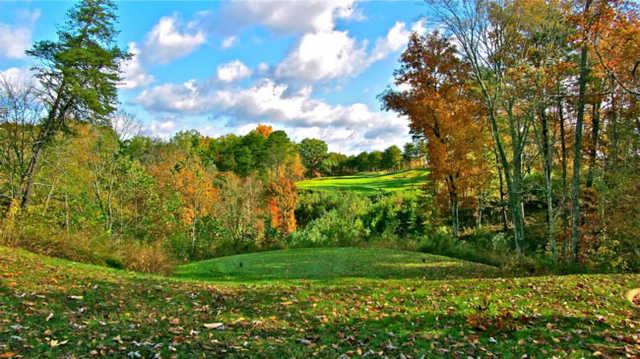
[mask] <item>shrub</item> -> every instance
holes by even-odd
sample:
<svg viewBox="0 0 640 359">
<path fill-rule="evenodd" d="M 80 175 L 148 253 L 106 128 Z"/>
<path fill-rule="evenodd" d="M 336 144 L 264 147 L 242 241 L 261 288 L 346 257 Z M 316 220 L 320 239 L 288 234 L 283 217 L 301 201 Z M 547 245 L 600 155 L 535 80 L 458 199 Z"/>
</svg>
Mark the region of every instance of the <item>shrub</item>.
<svg viewBox="0 0 640 359">
<path fill-rule="evenodd" d="M 362 235 L 364 231 L 363 223 L 354 216 L 346 216 L 338 210 L 332 210 L 321 217 L 314 220 L 305 227 L 305 229 L 294 233 L 290 236 L 290 246 L 295 247 L 309 247 L 340 246 L 355 245 L 362 240 Z"/>
<path fill-rule="evenodd" d="M 174 262 L 166 252 L 164 247 L 160 241 L 157 241 L 153 243 L 132 243 L 123 247 L 122 251 L 122 255 L 124 259 L 124 267 L 127 269 L 140 272 L 147 273 L 172 274 L 175 264 Z"/>
<path fill-rule="evenodd" d="M 448 256 L 495 266 L 504 266 L 508 263 L 508 258 L 513 255 L 509 252 L 498 252 L 486 247 L 484 248 L 476 244 L 459 239 L 455 239 L 442 231 L 436 231 L 431 235 L 424 238 L 420 245 L 419 250 L 423 252 Z"/>
</svg>

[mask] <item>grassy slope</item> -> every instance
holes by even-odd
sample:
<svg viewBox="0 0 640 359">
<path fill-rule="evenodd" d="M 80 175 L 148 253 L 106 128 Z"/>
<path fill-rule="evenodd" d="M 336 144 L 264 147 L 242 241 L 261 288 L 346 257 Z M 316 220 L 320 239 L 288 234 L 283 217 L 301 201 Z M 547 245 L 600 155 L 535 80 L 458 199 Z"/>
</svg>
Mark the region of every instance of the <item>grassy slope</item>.
<svg viewBox="0 0 640 359">
<path fill-rule="evenodd" d="M 637 332 L 640 325 L 640 313 L 622 297 L 625 289 L 640 286 L 640 275 L 605 275 L 500 279 L 446 279 L 451 275 L 459 278 L 464 272 L 440 272 L 421 279 L 423 271 L 397 267 L 398 262 L 409 261 L 408 268 L 422 265 L 422 259 L 436 263 L 454 263 L 471 277 L 489 268 L 444 258 L 379 250 L 377 260 L 370 253 L 347 249 L 325 250 L 306 263 L 311 254 L 307 251 L 257 254 L 242 257 L 243 265 L 256 266 L 253 272 L 234 269 L 238 256 L 180 268 L 182 276 L 201 277 L 208 266 L 216 273 L 223 273 L 226 282 L 211 282 L 146 276 L 47 258 L 16 250 L 0 247 L 0 356 L 11 352 L 30 357 L 47 357 L 105 355 L 120 357 L 136 353 L 148 358 L 159 352 L 163 356 L 194 357 L 197 352 L 211 356 L 308 357 L 315 353 L 321 357 L 356 356 L 370 352 L 397 358 L 402 352 L 406 357 L 435 356 L 480 356 L 519 357 L 523 352 L 538 357 L 564 356 L 579 357 L 597 352 L 618 356 L 638 350 Z M 269 259 L 281 260 L 290 269 L 275 268 L 276 273 L 289 273 L 290 277 L 318 277 L 319 280 L 288 279 L 275 282 L 252 280 L 268 278 L 271 268 L 257 266 Z M 375 273 L 384 273 L 381 268 L 370 268 L 371 263 L 389 263 L 396 279 L 377 279 Z M 322 275 L 324 270 L 307 267 L 329 266 L 328 261 L 335 262 L 331 276 Z M 224 330 L 207 329 L 202 325 L 214 322 L 224 322 Z M 353 278 L 364 271 L 371 277 Z M 291 275 L 294 268 L 305 274 Z M 346 256 L 354 263 L 347 267 Z"/>
<path fill-rule="evenodd" d="M 299 279 L 321 280 L 325 283 L 342 282 L 359 278 L 386 279 L 418 278 L 422 279 L 463 278 L 471 276 L 496 276 L 499 272 L 491 267 L 445 257 L 413 252 L 383 249 L 343 248 L 311 248 L 307 249 L 295 249 L 239 255 L 198 262 L 182 266 L 176 273 L 178 277 L 206 280 L 243 282 L 268 281 L 277 281 Z"/>
<path fill-rule="evenodd" d="M 403 191 L 419 188 L 424 182 L 428 173 L 427 170 L 407 170 L 391 173 L 368 173 L 350 176 L 327 177 L 312 179 L 301 181 L 296 184 L 299 189 L 318 190 L 345 190 L 366 193 Z"/>
</svg>

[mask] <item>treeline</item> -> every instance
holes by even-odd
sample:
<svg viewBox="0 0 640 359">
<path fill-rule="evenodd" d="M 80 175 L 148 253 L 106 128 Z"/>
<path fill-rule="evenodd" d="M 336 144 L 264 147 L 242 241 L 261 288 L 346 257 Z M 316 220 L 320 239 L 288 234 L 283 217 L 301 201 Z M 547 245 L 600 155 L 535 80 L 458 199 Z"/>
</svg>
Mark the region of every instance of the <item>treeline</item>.
<svg viewBox="0 0 640 359">
<path fill-rule="evenodd" d="M 28 206 L 20 208 L 20 177 L 29 161 L 34 139 L 42 129 L 39 125 L 21 124 L 9 120 L 0 125 L 1 172 L 2 243 L 61 257 L 142 271 L 165 272 L 175 263 L 245 252 L 295 246 L 353 245 L 381 237 L 424 234 L 428 227 L 423 225 L 432 213 L 425 200 L 418 209 L 417 197 L 398 196 L 394 199 L 307 193 L 300 198 L 294 182 L 304 178 L 305 167 L 301 164 L 303 145 L 292 142 L 283 131 L 273 131 L 269 126 L 261 125 L 244 136 L 231 135 L 214 138 L 203 136 L 195 131 L 180 132 L 167 141 L 138 135 L 128 136 L 124 118 L 119 115 L 120 126 L 102 126 L 74 122 L 56 136 L 42 153 Z M 4 100 L 16 91 L 5 82 Z M 20 119 L 29 118 L 30 113 L 22 113 Z"/>
<path fill-rule="evenodd" d="M 424 168 L 426 165 L 426 151 L 427 147 L 424 141 L 418 139 L 413 142 L 405 144 L 402 150 L 398 147 L 394 145 L 389 147 L 383 151 L 362 152 L 357 155 L 348 156 L 338 153 L 328 153 L 317 166 L 314 162 L 307 161 L 303 161 L 308 169 L 308 176 L 334 176 L 355 174 L 359 172 L 382 171 L 387 171 L 411 168 Z M 303 140 L 301 144 L 301 153 L 304 156 L 305 145 L 310 141 L 322 141 L 314 139 L 309 140 Z"/>
<path fill-rule="evenodd" d="M 380 96 L 385 107 L 410 117 L 412 134 L 426 139 L 430 172 L 444 213 L 449 213 L 450 231 L 454 237 L 462 236 L 461 213 L 474 213 L 476 227 L 482 226 L 486 210 L 500 209 L 501 220 L 487 223 L 508 228 L 514 253 L 544 255 L 553 260 L 626 270 L 640 268 L 637 233 L 640 228 L 640 105 L 640 26 L 637 3 L 626 1 L 544 1 L 540 0 L 490 1 L 467 0 L 451 1 L 428 1 L 444 33 L 435 32 L 424 36 L 413 35 L 394 75 L 399 90 L 390 89 Z"/>
</svg>

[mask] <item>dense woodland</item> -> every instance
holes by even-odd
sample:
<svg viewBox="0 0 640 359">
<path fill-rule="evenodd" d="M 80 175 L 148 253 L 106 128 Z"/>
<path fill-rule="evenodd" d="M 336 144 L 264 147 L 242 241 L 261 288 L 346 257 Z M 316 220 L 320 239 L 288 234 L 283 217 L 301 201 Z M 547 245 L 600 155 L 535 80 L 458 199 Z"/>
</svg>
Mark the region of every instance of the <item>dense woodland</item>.
<svg viewBox="0 0 640 359">
<path fill-rule="evenodd" d="M 62 257 L 150 272 L 170 271 L 175 263 L 244 252 L 289 247 L 371 245 L 419 249 L 497 264 L 535 269 L 631 271 L 640 268 L 637 233 L 640 226 L 640 27 L 636 3 L 624 1 L 470 1 L 427 1 L 425 12 L 437 15 L 441 32 L 413 35 L 394 74 L 395 84 L 379 96 L 382 107 L 409 117 L 414 141 L 401 149 L 395 146 L 352 156 L 331 152 L 323 141 L 309 138 L 295 144 L 286 133 L 262 124 L 246 135 L 204 136 L 194 131 L 178 133 L 168 141 L 142 136 L 135 118 L 118 110 L 117 91 L 120 64 L 131 55 L 116 46 L 116 8 L 109 0 L 86 1 L 74 6 L 55 40 L 36 42 L 28 53 L 37 60 L 34 83 L 0 82 L 0 187 L 1 243 Z M 367 195 L 352 193 L 299 191 L 294 183 L 304 178 L 347 175 L 372 171 L 395 171 L 409 168 L 428 168 L 429 180 L 419 192 Z"/>
</svg>

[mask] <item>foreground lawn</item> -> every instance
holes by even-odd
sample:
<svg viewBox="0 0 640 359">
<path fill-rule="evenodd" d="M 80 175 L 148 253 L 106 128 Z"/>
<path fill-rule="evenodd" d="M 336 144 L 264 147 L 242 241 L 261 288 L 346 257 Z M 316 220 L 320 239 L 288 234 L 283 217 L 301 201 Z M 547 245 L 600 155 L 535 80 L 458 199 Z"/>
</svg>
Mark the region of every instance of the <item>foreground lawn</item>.
<svg viewBox="0 0 640 359">
<path fill-rule="evenodd" d="M 370 193 L 403 191 L 419 189 L 425 182 L 428 172 L 427 170 L 406 170 L 392 173 L 367 173 L 350 176 L 328 177 L 304 180 L 296 183 L 298 189 L 332 191 L 341 190 L 358 192 L 363 193 Z"/>
<path fill-rule="evenodd" d="M 640 275 L 600 275 L 524 278 L 477 278 L 477 271 L 494 275 L 490 268 L 439 257 L 380 251 L 380 261 L 387 263 L 384 256 L 390 253 L 399 256 L 387 262 L 395 265 L 406 260 L 410 267 L 423 265 L 422 258 L 433 263 L 451 262 L 468 271 L 468 279 L 460 272 L 442 272 L 425 277 L 422 270 L 391 268 L 397 277 L 376 278 L 372 273 L 383 273 L 382 268 L 372 268 L 370 275 L 357 276 L 369 267 L 337 261 L 330 276 L 306 267 L 302 258 L 312 258 L 309 250 L 299 251 L 300 260 L 294 251 L 227 258 L 181 267 L 178 274 L 182 279 L 147 276 L 47 258 L 0 246 L 0 357 L 83 357 L 100 356 L 123 357 L 284 357 L 423 357 L 520 357 L 526 353 L 531 357 L 587 357 L 595 355 L 614 357 L 640 355 L 639 339 L 640 313 L 622 296 L 628 288 L 640 287 Z M 268 259 L 286 260 L 290 278 L 308 278 L 269 280 Z M 336 257 L 351 255 L 354 262 L 368 259 L 373 264 L 372 253 L 357 254 L 354 249 L 336 249 Z M 290 273 L 295 268 L 307 271 L 304 275 Z M 243 269 L 233 269 L 239 259 L 243 261 Z M 288 272 L 282 267 L 272 270 L 280 274 Z M 185 278 L 208 278 L 213 282 Z"/>
</svg>

